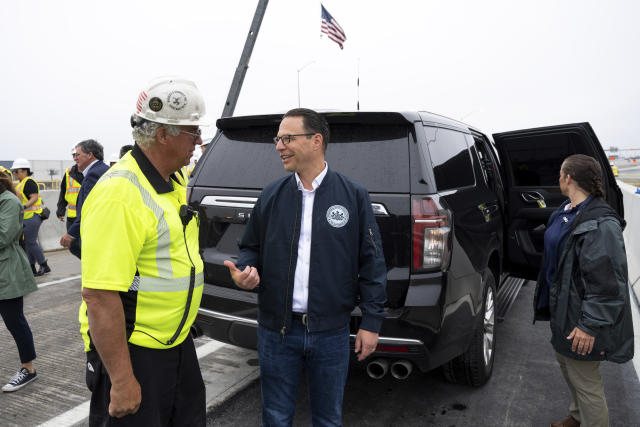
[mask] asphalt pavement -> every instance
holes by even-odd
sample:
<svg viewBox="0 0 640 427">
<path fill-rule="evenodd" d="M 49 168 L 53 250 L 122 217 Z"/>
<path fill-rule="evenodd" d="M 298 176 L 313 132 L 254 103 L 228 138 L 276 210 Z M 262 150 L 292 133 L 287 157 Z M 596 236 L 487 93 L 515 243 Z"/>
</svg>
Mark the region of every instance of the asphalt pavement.
<svg viewBox="0 0 640 427">
<path fill-rule="evenodd" d="M 345 426 L 543 426 L 566 417 L 569 400 L 569 392 L 562 378 L 549 343 L 548 323 L 531 324 L 531 297 L 534 288 L 529 282 L 523 288 L 503 323 L 497 324 L 497 349 L 493 378 L 484 386 L 478 389 L 446 383 L 438 371 L 427 374 L 414 373 L 407 380 L 398 381 L 389 376 L 377 381 L 369 379 L 363 370 L 353 369 L 346 386 L 343 416 Z M 84 383 L 84 357 L 77 319 L 80 302 L 80 263 L 66 251 L 47 253 L 53 272 L 37 279 L 40 289 L 25 298 L 25 314 L 32 328 L 38 357 L 35 364 L 39 377 L 35 382 L 14 393 L 0 393 L 0 426 L 87 426 L 89 392 Z M 208 426 L 259 426 L 261 421 L 259 372 L 256 352 L 223 344 L 207 338 L 198 338 L 196 342 L 200 365 L 207 389 Z M 623 365 L 604 363 L 602 369 L 612 426 L 640 426 L 640 385 L 634 365 L 630 362 Z M 6 328 L 0 327 L 0 381 L 6 382 L 20 366 L 15 345 Z M 310 426 L 309 406 L 306 397 L 306 387 L 302 385 L 294 426 Z M 640 367 L 640 351 L 636 350 L 636 362 Z"/>
<path fill-rule="evenodd" d="M 388 375 L 380 380 L 369 379 L 363 370 L 351 370 L 346 388 L 343 410 L 344 426 L 455 426 L 520 427 L 547 426 L 566 417 L 571 397 L 551 348 L 548 322 L 531 323 L 531 302 L 534 284 L 527 281 L 503 323 L 497 325 L 497 346 L 493 377 L 483 387 L 475 388 L 447 383 L 438 371 L 424 374 L 414 372 L 407 380 L 399 381 Z M 640 384 L 632 362 L 621 365 L 605 362 L 601 368 L 610 414 L 611 426 L 640 426 Z M 261 421 L 260 384 L 257 382 L 208 416 L 208 426 L 259 426 Z M 293 426 L 311 426 L 306 387 L 304 383 L 298 395 L 298 405 Z"/>
<path fill-rule="evenodd" d="M 81 301 L 80 290 L 80 262 L 66 251 L 47 252 L 48 263 L 53 271 L 49 274 L 36 279 L 40 289 L 24 298 L 24 311 L 33 333 L 37 356 L 34 364 L 39 377 L 32 383 L 13 393 L 0 393 L 0 427 L 25 426 L 87 426 L 89 394 L 85 384 L 85 359 L 82 340 L 79 332 L 78 313 Z M 202 336 L 195 340 L 200 365 L 206 388 L 207 408 L 211 411 L 256 380 L 259 374 L 256 352 L 226 345 Z M 5 384 L 20 366 L 17 350 L 13 339 L 0 321 L 0 383 Z"/>
</svg>

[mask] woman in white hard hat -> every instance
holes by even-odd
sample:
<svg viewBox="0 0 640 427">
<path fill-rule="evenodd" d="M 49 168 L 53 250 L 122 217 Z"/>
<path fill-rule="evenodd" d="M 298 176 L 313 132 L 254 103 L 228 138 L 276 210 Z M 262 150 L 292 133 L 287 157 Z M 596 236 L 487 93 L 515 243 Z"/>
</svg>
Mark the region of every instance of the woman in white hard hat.
<svg viewBox="0 0 640 427">
<path fill-rule="evenodd" d="M 9 174 L 3 171 L 0 175 L 0 254 L 2 258 L 0 265 L 0 315 L 15 341 L 21 363 L 21 368 L 2 388 L 2 392 L 13 392 L 23 387 L 35 379 L 37 375 L 33 363 L 36 356 L 32 333 L 23 311 L 23 297 L 37 289 L 34 278 L 29 269 L 27 259 L 19 244 L 23 228 L 23 207 L 16 195 L 12 180 Z"/>
<path fill-rule="evenodd" d="M 36 181 L 32 178 L 31 165 L 29 161 L 20 157 L 13 162 L 12 169 L 15 177 L 19 182 L 16 189 L 19 198 L 21 198 L 24 208 L 24 224 L 25 248 L 34 276 L 40 276 L 50 272 L 51 270 L 46 261 L 41 247 L 37 239 L 39 230 L 42 220 L 40 216 L 42 212 L 43 208 L 42 200 L 39 194 L 38 185 Z M 36 262 L 40 267 L 36 270 L 35 266 Z"/>
</svg>

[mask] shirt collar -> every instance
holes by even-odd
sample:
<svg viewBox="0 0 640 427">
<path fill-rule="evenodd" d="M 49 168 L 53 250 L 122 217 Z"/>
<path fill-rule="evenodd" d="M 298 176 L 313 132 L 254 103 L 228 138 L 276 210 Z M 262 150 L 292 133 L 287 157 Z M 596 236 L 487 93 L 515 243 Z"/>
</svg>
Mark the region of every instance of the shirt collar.
<svg viewBox="0 0 640 427">
<path fill-rule="evenodd" d="M 135 159 L 143 174 L 158 194 L 162 194 L 174 191 L 174 189 L 170 182 L 166 182 L 144 153 L 136 143 L 131 151 L 131 155 Z M 170 178 L 178 182 L 173 173 Z"/>
<path fill-rule="evenodd" d="M 98 159 L 97 159 L 93 161 L 88 167 L 83 170 L 82 174 L 86 177 L 87 174 L 90 169 L 95 163 L 99 161 Z"/>
<path fill-rule="evenodd" d="M 325 166 L 324 168 L 312 182 L 312 186 L 313 190 L 310 191 L 315 191 L 320 185 L 325 177 L 328 169 L 328 165 L 326 161 L 325 162 Z M 303 185 L 299 176 L 297 172 L 294 174 L 297 183 L 298 189 L 303 190 L 304 190 L 304 185 Z"/>
</svg>

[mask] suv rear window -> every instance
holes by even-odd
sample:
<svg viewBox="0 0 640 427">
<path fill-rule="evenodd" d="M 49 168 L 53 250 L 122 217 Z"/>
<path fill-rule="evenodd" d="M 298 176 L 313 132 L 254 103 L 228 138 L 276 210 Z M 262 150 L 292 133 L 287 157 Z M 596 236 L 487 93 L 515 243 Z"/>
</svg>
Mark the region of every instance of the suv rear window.
<svg viewBox="0 0 640 427">
<path fill-rule="evenodd" d="M 326 160 L 330 168 L 341 173 L 365 186 L 369 192 L 381 192 L 406 193 L 410 191 L 409 174 L 408 131 L 406 126 L 396 125 L 334 124 L 330 125 L 331 135 L 326 155 Z M 283 167 L 272 139 L 277 133 L 277 126 L 264 126 L 226 130 L 209 150 L 205 164 L 198 178 L 198 185 L 233 188 L 261 189 L 269 183 L 288 174 Z"/>
<path fill-rule="evenodd" d="M 437 189 L 440 191 L 471 186 L 475 185 L 475 179 L 469 151 L 464 133 L 459 132 L 447 129 L 431 127 L 425 127 L 425 131 L 427 139 L 427 144 L 430 156 Z"/>
</svg>

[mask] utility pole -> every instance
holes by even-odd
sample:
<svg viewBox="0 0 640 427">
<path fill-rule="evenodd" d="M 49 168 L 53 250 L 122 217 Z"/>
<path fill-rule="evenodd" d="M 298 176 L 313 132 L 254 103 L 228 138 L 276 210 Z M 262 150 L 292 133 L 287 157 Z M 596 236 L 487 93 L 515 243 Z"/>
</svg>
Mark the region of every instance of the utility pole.
<svg viewBox="0 0 640 427">
<path fill-rule="evenodd" d="M 316 61 L 311 61 L 298 69 L 297 68 L 297 73 L 298 93 L 298 106 L 299 108 L 301 103 L 300 98 L 300 72 L 305 68 L 310 65 L 314 63 Z"/>
<path fill-rule="evenodd" d="M 235 73 L 221 117 L 230 117 L 233 115 L 246 73 L 253 48 L 268 4 L 268 0 L 259 0 L 243 50 Z"/>
</svg>

